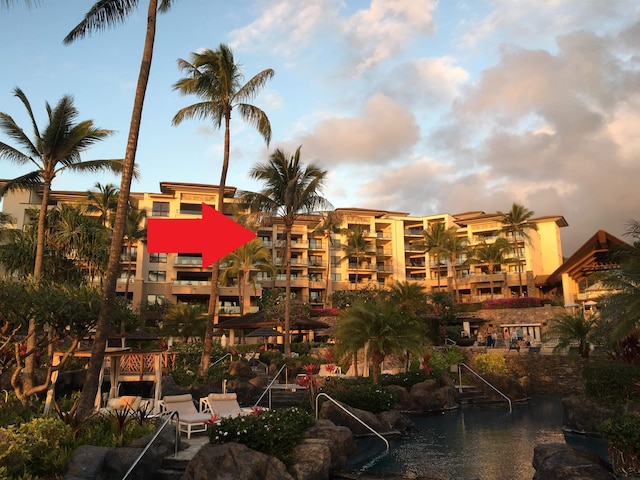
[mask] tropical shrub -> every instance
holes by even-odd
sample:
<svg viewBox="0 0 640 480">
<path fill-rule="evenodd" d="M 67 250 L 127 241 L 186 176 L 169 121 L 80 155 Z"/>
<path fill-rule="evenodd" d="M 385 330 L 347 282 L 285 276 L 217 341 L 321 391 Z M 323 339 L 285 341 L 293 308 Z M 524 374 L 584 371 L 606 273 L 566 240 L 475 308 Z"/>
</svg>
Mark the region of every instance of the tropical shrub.
<svg viewBox="0 0 640 480">
<path fill-rule="evenodd" d="M 136 412 L 136 416 L 129 412 L 123 411 L 121 412 L 116 412 L 106 415 L 97 415 L 89 419 L 87 423 L 82 426 L 79 437 L 77 441 L 79 445 L 85 444 L 109 447 L 119 447 L 127 445 L 132 441 L 146 435 L 151 434 L 155 431 L 155 421 L 151 418 L 146 418 Z"/>
<path fill-rule="evenodd" d="M 612 463 L 615 474 L 626 477 L 640 473 L 640 417 L 636 414 L 625 414 L 613 418 L 603 423 L 600 428 L 600 433 L 604 439 L 608 441 L 608 450 L 609 458 Z"/>
<path fill-rule="evenodd" d="M 427 379 L 428 378 L 426 372 L 422 369 L 410 369 L 409 371 L 392 375 L 388 374 L 383 374 L 381 377 L 380 382 L 380 386 L 397 385 L 408 388 Z"/>
<path fill-rule="evenodd" d="M 508 373 L 508 370 L 504 356 L 495 352 L 489 352 L 476 355 L 475 360 L 475 365 L 481 374 L 491 373 L 504 374 Z"/>
<path fill-rule="evenodd" d="M 325 393 L 335 400 L 342 402 L 354 408 L 365 410 L 375 413 L 391 410 L 395 407 L 396 401 L 394 393 L 379 385 L 374 385 L 370 378 L 352 379 L 333 379 L 329 381 L 323 386 L 318 389 L 318 393 Z"/>
<path fill-rule="evenodd" d="M 427 363 L 431 369 L 434 377 L 440 379 L 443 373 L 450 370 L 449 369 L 451 365 L 456 365 L 464 361 L 464 356 L 458 347 L 454 345 L 451 346 L 429 350 L 430 356 Z"/>
<path fill-rule="evenodd" d="M 71 428 L 59 420 L 51 417 L 43 417 L 34 419 L 19 426 L 12 426 L 5 428 L 0 428 L 0 443 L 4 446 L 0 451 L 0 467 L 3 473 L 3 478 L 19 478 L 23 476 L 50 477 L 60 473 L 63 467 L 74 448 L 73 434 Z"/>
<path fill-rule="evenodd" d="M 199 367 L 202 355 L 203 343 L 174 343 L 173 349 L 177 354 L 174 367 L 171 373 L 175 381 L 179 385 L 189 385 L 195 382 L 204 383 L 213 378 L 222 376 L 225 368 L 224 361 L 212 366 L 215 361 L 227 354 L 227 350 L 218 343 L 213 343 L 211 353 L 211 363 L 206 376 L 202 377 L 198 376 Z"/>
<path fill-rule="evenodd" d="M 290 459 L 291 449 L 301 442 L 308 427 L 312 426 L 313 418 L 309 412 L 296 407 L 287 409 L 257 410 L 251 415 L 223 418 L 209 427 L 209 434 L 210 442 L 216 444 L 231 442 L 241 443 L 252 449 L 277 458 L 285 462 Z"/>
<path fill-rule="evenodd" d="M 637 387 L 636 383 L 640 381 L 640 366 L 607 361 L 601 361 L 595 362 L 591 361 L 585 364 L 583 371 L 583 375 L 585 383 L 585 391 L 586 395 L 597 400 L 601 404 L 612 407 L 622 405 L 628 401 L 637 397 Z"/>
</svg>

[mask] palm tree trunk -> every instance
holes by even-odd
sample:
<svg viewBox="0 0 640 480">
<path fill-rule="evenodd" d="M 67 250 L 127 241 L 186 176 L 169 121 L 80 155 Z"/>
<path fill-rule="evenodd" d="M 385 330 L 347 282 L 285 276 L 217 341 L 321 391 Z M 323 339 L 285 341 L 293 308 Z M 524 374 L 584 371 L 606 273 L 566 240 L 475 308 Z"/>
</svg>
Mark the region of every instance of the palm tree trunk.
<svg viewBox="0 0 640 480">
<path fill-rule="evenodd" d="M 218 322 L 218 299 L 219 261 L 216 261 L 212 268 L 212 272 L 210 296 L 208 307 L 207 322 L 205 333 L 205 338 L 203 344 L 203 351 L 199 371 L 200 375 L 204 376 L 208 368 L 210 361 L 213 339 L 213 333 L 215 326 Z M 217 210 L 224 215 L 224 195 L 226 184 L 226 180 L 229 162 L 230 124 L 230 111 L 225 112 L 225 125 L 224 146 L 223 161 L 220 180 L 218 188 Z"/>
<path fill-rule="evenodd" d="M 284 350 L 285 358 L 291 358 L 290 318 L 291 298 L 291 233 L 292 225 L 285 223 L 286 238 L 285 253 L 286 276 L 285 287 L 285 303 L 284 336 Z"/>
<path fill-rule="evenodd" d="M 156 29 L 157 0 L 149 0 L 146 36 L 134 102 L 121 180 L 120 191 L 115 219 L 103 294 L 90 360 L 77 412 L 78 419 L 83 420 L 93 414 L 96 396 L 98 392 L 100 372 L 102 368 L 116 292 L 116 285 L 119 267 L 120 254 L 124 237 L 124 232 L 132 179 L 135 166 L 135 160 L 145 95 L 150 73 Z"/>
<path fill-rule="evenodd" d="M 325 298 L 323 304 L 325 308 L 331 308 L 332 304 L 331 299 L 331 253 L 331 233 L 327 237 L 327 248 L 326 246 L 327 258 L 326 274 L 325 285 Z"/>
</svg>

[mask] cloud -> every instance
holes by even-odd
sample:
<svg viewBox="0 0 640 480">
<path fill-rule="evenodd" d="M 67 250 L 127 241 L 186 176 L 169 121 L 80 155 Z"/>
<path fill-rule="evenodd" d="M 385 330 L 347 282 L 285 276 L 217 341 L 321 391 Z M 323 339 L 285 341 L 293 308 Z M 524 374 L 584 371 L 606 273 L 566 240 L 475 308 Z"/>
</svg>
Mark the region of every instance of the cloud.
<svg viewBox="0 0 640 480">
<path fill-rule="evenodd" d="M 387 96 L 378 93 L 367 100 L 358 116 L 354 117 L 331 117 L 320 120 L 311 133 L 303 134 L 299 142 L 310 155 L 324 165 L 338 165 L 350 163 L 386 164 L 409 153 L 419 139 L 420 130 L 410 109 L 394 102 Z"/>
</svg>

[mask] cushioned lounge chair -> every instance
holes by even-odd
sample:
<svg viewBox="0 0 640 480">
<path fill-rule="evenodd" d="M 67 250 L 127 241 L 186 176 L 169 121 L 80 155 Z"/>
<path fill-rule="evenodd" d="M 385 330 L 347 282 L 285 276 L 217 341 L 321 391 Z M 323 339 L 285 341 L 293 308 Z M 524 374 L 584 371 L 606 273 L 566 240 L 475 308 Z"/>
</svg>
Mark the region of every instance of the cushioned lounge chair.
<svg viewBox="0 0 640 480">
<path fill-rule="evenodd" d="M 179 431 L 187 433 L 187 438 L 190 439 L 192 433 L 203 432 L 207 430 L 207 422 L 212 418 L 210 413 L 199 412 L 196 408 L 191 394 L 182 394 L 184 395 L 164 396 L 162 403 L 163 407 L 166 412 L 178 411 L 178 425 Z"/>
<path fill-rule="evenodd" d="M 236 393 L 228 393 L 224 394 L 218 393 L 213 393 L 200 399 L 200 411 L 212 415 L 217 415 L 219 417 L 233 417 L 251 414 L 253 410 L 247 407 L 240 407 L 238 403 Z"/>
</svg>

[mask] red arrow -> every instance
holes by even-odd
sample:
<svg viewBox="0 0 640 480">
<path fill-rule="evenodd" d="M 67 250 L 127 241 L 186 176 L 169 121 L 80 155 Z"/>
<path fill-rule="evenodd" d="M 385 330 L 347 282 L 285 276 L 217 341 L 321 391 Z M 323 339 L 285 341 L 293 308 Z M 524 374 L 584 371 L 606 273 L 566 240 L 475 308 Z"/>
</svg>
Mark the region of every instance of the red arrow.
<svg viewBox="0 0 640 480">
<path fill-rule="evenodd" d="M 202 252 L 202 266 L 206 268 L 210 265 L 256 237 L 256 234 L 235 222 L 208 205 L 202 203 L 202 218 L 194 219 L 180 219 L 150 218 L 147 222 L 147 249 L 149 253 L 191 253 Z"/>
</svg>

